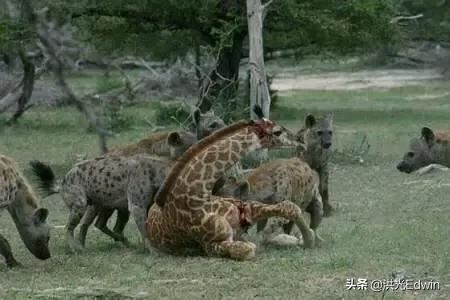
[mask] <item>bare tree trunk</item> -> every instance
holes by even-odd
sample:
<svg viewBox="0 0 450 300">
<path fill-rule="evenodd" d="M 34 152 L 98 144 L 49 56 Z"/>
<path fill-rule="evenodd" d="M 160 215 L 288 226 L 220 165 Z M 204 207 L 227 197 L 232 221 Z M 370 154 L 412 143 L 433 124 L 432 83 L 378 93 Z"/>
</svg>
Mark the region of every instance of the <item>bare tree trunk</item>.
<svg viewBox="0 0 450 300">
<path fill-rule="evenodd" d="M 262 5 L 261 0 L 247 0 L 247 13 L 248 25 L 249 47 L 249 58 L 248 62 L 249 66 L 249 82 L 250 108 L 252 108 L 256 104 L 262 108 L 265 118 L 269 118 L 270 114 L 270 105 L 271 101 L 265 72 L 264 59 L 263 36 L 263 24 L 264 18 L 267 12 L 266 10 L 271 1 L 268 2 L 264 5 Z M 260 161 L 268 160 L 268 150 L 262 150 L 253 154 L 254 158 Z M 250 117 L 254 120 L 258 119 L 252 109 L 250 109 Z"/>
<path fill-rule="evenodd" d="M 21 51 L 20 53 L 20 57 L 23 65 L 24 73 L 22 81 L 23 85 L 22 90 L 17 100 L 17 107 L 16 111 L 10 120 L 8 120 L 8 124 L 15 124 L 19 118 L 23 115 L 24 112 L 33 105 L 27 105 L 31 98 L 34 87 L 36 71 L 35 65 L 31 61 L 31 60 L 26 57 L 26 54 Z"/>
<path fill-rule="evenodd" d="M 253 107 L 256 103 L 261 107 L 266 118 L 269 118 L 271 101 L 265 72 L 263 45 L 263 22 L 266 12 L 266 10 L 271 1 L 268 2 L 264 5 L 261 4 L 261 0 L 247 0 L 248 36 L 249 34 L 249 60 L 250 82 L 250 106 Z M 250 109 L 252 119 L 258 119 L 254 114 L 252 109 Z"/>
</svg>

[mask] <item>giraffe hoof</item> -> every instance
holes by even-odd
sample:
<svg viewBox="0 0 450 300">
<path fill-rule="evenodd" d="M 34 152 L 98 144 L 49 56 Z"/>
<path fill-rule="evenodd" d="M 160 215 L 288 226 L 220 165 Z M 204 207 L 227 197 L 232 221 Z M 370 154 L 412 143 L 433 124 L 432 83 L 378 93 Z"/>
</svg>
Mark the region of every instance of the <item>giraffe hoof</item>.
<svg viewBox="0 0 450 300">
<path fill-rule="evenodd" d="M 241 260 L 249 260 L 255 257 L 256 249 L 256 245 L 250 242 L 235 241 L 233 246 L 234 250 L 230 252 L 230 257 L 234 259 Z"/>
<path fill-rule="evenodd" d="M 280 234 L 276 236 L 269 240 L 265 241 L 265 243 L 270 245 L 277 246 L 285 247 L 292 246 L 297 246 L 299 243 L 299 239 L 296 237 L 291 235 L 285 234 Z"/>
</svg>

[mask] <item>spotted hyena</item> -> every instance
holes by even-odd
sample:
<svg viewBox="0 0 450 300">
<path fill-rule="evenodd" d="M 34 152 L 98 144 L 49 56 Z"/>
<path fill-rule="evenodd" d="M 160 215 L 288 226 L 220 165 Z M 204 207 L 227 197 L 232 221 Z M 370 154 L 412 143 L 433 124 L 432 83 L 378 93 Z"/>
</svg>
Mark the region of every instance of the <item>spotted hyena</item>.
<svg viewBox="0 0 450 300">
<path fill-rule="evenodd" d="M 205 113 L 201 113 L 198 108 L 193 111 L 192 117 L 193 121 L 191 129 L 197 136 L 199 140 L 209 135 L 215 131 L 221 128 L 225 127 L 225 122 L 211 110 Z"/>
<path fill-rule="evenodd" d="M 28 250 L 36 257 L 43 260 L 50 258 L 50 253 L 48 245 L 50 236 L 49 227 L 46 222 L 48 214 L 48 209 L 38 207 L 37 199 L 32 189 L 25 178 L 20 172 L 15 162 L 6 156 L 0 155 L 0 212 L 4 209 L 8 210 L 15 224 L 21 238 Z M 4 256 L 8 267 L 13 267 L 21 265 L 15 259 L 8 241 L 0 233 L 0 254 Z"/>
<path fill-rule="evenodd" d="M 450 166 L 450 131 L 437 131 L 435 132 L 431 129 L 427 127 L 423 127 L 421 131 L 421 136 L 419 137 L 412 138 L 410 142 L 408 151 L 404 155 L 402 160 L 398 163 L 397 168 L 400 172 L 410 173 L 416 171 L 420 173 L 420 174 L 425 173 L 435 168 L 440 169 L 445 169 Z"/>
<path fill-rule="evenodd" d="M 164 179 L 171 165 L 171 161 L 160 157 L 144 155 L 136 155 L 131 157 L 113 156 L 104 156 L 78 163 L 65 175 L 58 190 L 70 211 L 68 222 L 66 226 L 66 238 L 70 248 L 74 251 L 80 250 L 84 245 L 84 240 L 74 239 L 74 231 L 86 211 L 89 204 L 98 205 L 102 207 L 129 209 L 145 242 L 145 222 L 147 210 L 153 202 L 153 197 Z M 40 162 L 33 161 L 34 170 L 40 179 L 41 187 L 50 193 L 56 189 L 55 177 L 50 167 Z M 124 240 L 125 238 L 111 232 L 104 232 L 117 240 Z"/>
<path fill-rule="evenodd" d="M 321 237 L 317 233 L 317 229 L 322 220 L 323 212 L 322 200 L 319 191 L 319 175 L 306 163 L 300 158 L 296 157 L 288 159 L 278 159 L 267 162 L 255 169 L 242 181 L 238 181 L 233 178 L 228 178 L 223 186 L 215 194 L 222 196 L 235 197 L 247 201 L 252 200 L 262 202 L 268 204 L 273 204 L 288 200 L 293 202 L 299 206 L 302 211 L 309 213 L 311 217 L 310 228 L 315 233 L 313 236 L 315 240 L 309 242 L 313 245 L 322 241 Z M 264 242 L 269 242 L 273 241 L 274 235 L 277 231 L 277 227 L 283 227 L 284 234 L 290 234 L 293 226 L 292 222 L 285 223 L 280 226 L 276 222 L 267 227 L 267 219 L 257 223 L 257 232 L 263 231 Z M 290 244 L 288 240 L 283 244 Z"/>
<path fill-rule="evenodd" d="M 308 163 L 311 167 L 314 170 L 319 174 L 320 182 L 319 188 L 323 203 L 324 216 L 328 216 L 332 214 L 335 209 L 330 203 L 329 200 L 328 181 L 329 175 L 328 162 L 332 153 L 332 149 L 334 130 L 333 114 L 329 114 L 316 119 L 313 115 L 308 114 L 305 119 L 304 127 L 297 132 L 297 141 L 301 144 L 305 145 L 306 150 L 302 150 L 302 154 L 304 161 Z"/>
<path fill-rule="evenodd" d="M 189 147 L 197 142 L 196 135 L 188 131 L 180 130 L 175 131 L 155 133 L 135 143 L 124 146 L 120 146 L 112 149 L 107 155 L 110 156 L 116 156 L 131 157 L 138 154 L 156 155 L 174 160 L 183 154 Z M 108 207 L 102 207 L 99 205 L 90 205 L 85 214 L 80 225 L 79 240 L 84 243 L 88 229 L 96 218 L 95 226 L 103 232 L 117 240 L 126 242 L 123 236 L 124 229 L 129 219 L 130 214 L 127 208 L 117 208 L 117 219 L 113 231 L 108 228 L 107 224 L 115 209 Z"/>
</svg>

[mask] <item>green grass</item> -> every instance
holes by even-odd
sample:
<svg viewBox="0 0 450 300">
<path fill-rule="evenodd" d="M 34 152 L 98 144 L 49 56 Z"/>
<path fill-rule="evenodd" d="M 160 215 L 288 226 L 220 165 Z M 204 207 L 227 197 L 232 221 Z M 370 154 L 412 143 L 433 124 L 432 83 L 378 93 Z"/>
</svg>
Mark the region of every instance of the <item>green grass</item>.
<svg viewBox="0 0 450 300">
<path fill-rule="evenodd" d="M 70 255 L 64 240 L 64 229 L 58 226 L 65 225 L 68 211 L 57 194 L 40 202 L 51 210 L 48 222 L 59 227 L 52 229 L 51 248 L 53 257 L 46 261 L 38 261 L 24 247 L 7 213 L 3 213 L 0 222 L 1 231 L 10 241 L 17 259 L 25 265 L 25 269 L 9 270 L 0 263 L 0 299 L 22 299 L 40 296 L 44 298 L 90 298 L 97 296 L 104 299 L 142 296 L 147 299 L 168 298 L 190 299 L 249 298 L 278 299 L 382 299 L 382 294 L 369 291 L 345 291 L 346 278 L 388 279 L 393 272 L 400 271 L 410 278 L 417 280 L 432 279 L 440 282 L 441 291 L 387 292 L 383 299 L 449 299 L 450 268 L 449 231 L 450 226 L 449 181 L 447 174 L 433 174 L 423 177 L 401 174 L 395 170 L 395 163 L 402 155 L 410 138 L 417 135 L 422 126 L 449 128 L 450 105 L 446 98 L 407 100 L 415 96 L 450 92 L 450 88 L 442 83 L 433 83 L 426 87 L 413 87 L 384 90 L 342 91 L 303 91 L 281 97 L 278 108 L 272 114 L 273 119 L 292 128 L 298 128 L 307 112 L 319 113 L 334 112 L 336 125 L 336 148 L 341 151 L 363 134 L 367 134 L 371 149 L 364 165 L 338 161 L 331 166 L 330 199 L 338 208 L 337 214 L 323 221 L 320 231 L 326 242 L 321 248 L 309 250 L 259 246 L 256 260 L 246 262 L 199 257 L 175 257 L 154 251 L 148 255 L 141 250 L 136 226 L 131 221 L 125 232 L 134 245 L 129 248 L 123 247 L 93 228 L 89 231 L 86 251 L 78 255 Z M 88 153 L 92 156 L 99 152 L 96 136 L 86 131 L 87 124 L 77 111 L 69 108 L 54 110 L 36 110 L 28 112 L 16 127 L 0 127 L 0 153 L 14 157 L 29 176 L 28 160 L 35 159 L 47 161 L 56 166 L 59 173 L 63 173 L 75 159 L 76 154 Z M 111 140 L 109 144 L 121 144 L 139 139 L 150 132 L 144 120 L 154 120 L 152 106 L 143 105 L 126 109 L 134 118 L 133 128 L 122 132 Z M 250 239 L 258 241 L 256 234 L 252 231 Z"/>
</svg>

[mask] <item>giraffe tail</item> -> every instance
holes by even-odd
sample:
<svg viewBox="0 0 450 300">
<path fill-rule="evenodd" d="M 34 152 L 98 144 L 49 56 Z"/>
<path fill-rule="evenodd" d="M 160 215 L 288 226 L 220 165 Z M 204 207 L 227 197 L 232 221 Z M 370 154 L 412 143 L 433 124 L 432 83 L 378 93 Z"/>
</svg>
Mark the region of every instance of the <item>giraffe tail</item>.
<svg viewBox="0 0 450 300">
<path fill-rule="evenodd" d="M 35 160 L 30 162 L 30 163 L 34 176 L 38 182 L 38 186 L 41 192 L 45 193 L 47 197 L 48 196 L 55 194 L 60 192 L 60 184 L 57 182 L 55 174 L 50 166 L 40 161 Z"/>
</svg>

